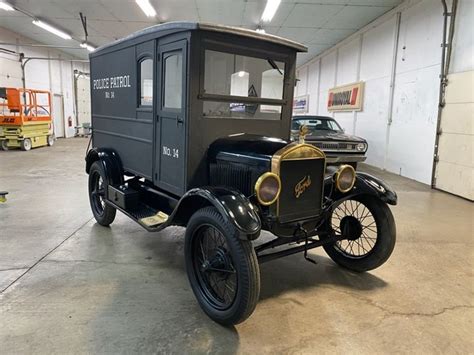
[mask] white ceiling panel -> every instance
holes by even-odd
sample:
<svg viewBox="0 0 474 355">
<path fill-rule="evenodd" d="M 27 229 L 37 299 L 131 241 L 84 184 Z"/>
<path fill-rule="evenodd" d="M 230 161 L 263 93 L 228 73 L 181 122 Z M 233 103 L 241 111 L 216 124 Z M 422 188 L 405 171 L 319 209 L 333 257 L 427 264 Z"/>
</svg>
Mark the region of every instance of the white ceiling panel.
<svg viewBox="0 0 474 355">
<path fill-rule="evenodd" d="M 261 23 L 260 19 L 267 0 L 150 0 L 157 12 L 157 18 L 149 18 L 143 13 L 134 0 L 6 0 L 23 10 L 50 23 L 71 34 L 75 40 L 69 41 L 63 40 L 31 24 L 32 19 L 18 12 L 10 12 L 0 11 L 0 26 L 44 44 L 70 46 L 79 46 L 79 42 L 85 38 L 79 16 L 80 11 L 87 17 L 89 37 L 89 42 L 96 46 L 100 46 L 157 23 L 172 21 L 195 21 L 216 23 L 254 29 L 261 26 L 269 33 L 304 43 L 310 48 L 308 54 L 298 54 L 298 63 L 301 64 L 335 44 L 399 4 L 403 0 L 283 0 L 270 23 Z M 80 58 L 87 58 L 87 51 L 83 49 L 77 50 L 63 50 Z"/>
<path fill-rule="evenodd" d="M 246 25 L 253 26 L 254 29 L 259 24 L 261 15 L 263 12 L 265 7 L 265 3 L 262 1 L 249 1 L 245 3 L 245 7 L 244 12 L 242 18 L 242 25 Z"/>
<path fill-rule="evenodd" d="M 331 29 L 321 28 L 316 31 L 315 35 L 306 42 L 306 43 L 310 45 L 317 44 L 322 44 L 324 45 L 333 44 L 338 42 L 355 32 L 354 30 L 340 29 Z"/>
<path fill-rule="evenodd" d="M 336 14 L 344 8 L 344 6 L 338 5 L 320 5 L 316 6 L 309 4 L 301 4 L 297 3 L 283 24 L 286 27 L 298 27 L 317 28 L 321 27 L 326 23 L 329 18 L 333 18 Z"/>
<path fill-rule="evenodd" d="M 122 21 L 138 21 L 145 22 L 154 23 L 157 21 L 155 19 L 146 17 L 138 6 L 136 6 L 135 0 L 122 1 L 112 0 L 101 0 L 100 2 L 105 9 L 110 12 L 114 19 Z M 88 19 L 90 17 L 87 15 Z"/>
<path fill-rule="evenodd" d="M 367 6 L 345 6 L 341 11 L 331 18 L 325 23 L 324 27 L 330 29 L 358 29 L 362 27 L 373 20 L 389 10 L 391 7 Z"/>
<path fill-rule="evenodd" d="M 201 21 L 234 26 L 238 26 L 242 24 L 242 18 L 245 8 L 245 1 L 219 0 L 196 0 L 198 14 Z"/>
<path fill-rule="evenodd" d="M 316 28 L 311 28 L 291 27 L 280 27 L 277 33 L 278 36 L 286 38 L 303 43 L 305 43 L 314 38 L 319 30 Z"/>
</svg>

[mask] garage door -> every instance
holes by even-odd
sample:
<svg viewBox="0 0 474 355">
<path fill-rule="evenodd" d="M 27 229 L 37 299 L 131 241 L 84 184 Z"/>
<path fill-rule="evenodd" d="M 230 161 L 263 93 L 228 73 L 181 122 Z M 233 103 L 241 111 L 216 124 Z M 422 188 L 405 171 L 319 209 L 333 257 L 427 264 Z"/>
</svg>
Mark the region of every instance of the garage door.
<svg viewBox="0 0 474 355">
<path fill-rule="evenodd" d="M 437 164 L 435 176 L 435 186 L 439 189 L 464 197 L 470 200 L 474 200 L 474 172 L 473 151 L 474 147 L 473 143 L 474 139 L 473 125 L 474 119 L 474 70 L 465 72 L 450 74 L 448 78 L 449 82 L 446 91 L 446 105 L 443 110 L 441 124 L 441 133 L 438 152 L 439 160 Z"/>
<path fill-rule="evenodd" d="M 90 94 L 90 79 L 88 76 L 84 76 L 80 75 L 82 76 L 77 77 L 77 102 L 78 122 L 81 127 L 85 123 L 91 123 Z"/>
</svg>

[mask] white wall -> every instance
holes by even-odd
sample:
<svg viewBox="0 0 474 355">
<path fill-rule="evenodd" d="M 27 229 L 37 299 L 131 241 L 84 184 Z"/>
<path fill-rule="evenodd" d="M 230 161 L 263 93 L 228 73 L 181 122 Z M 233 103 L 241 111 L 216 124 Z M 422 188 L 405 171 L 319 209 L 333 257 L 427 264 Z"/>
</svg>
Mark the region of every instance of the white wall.
<svg viewBox="0 0 474 355">
<path fill-rule="evenodd" d="M 427 184 L 431 182 L 433 156 L 436 132 L 441 51 L 443 16 L 441 1 L 423 0 L 407 0 L 398 7 L 318 57 L 298 68 L 297 73 L 298 82 L 295 95 L 309 95 L 309 114 L 329 115 L 335 117 L 347 132 L 366 138 L 369 144 L 367 163 L 422 182 Z M 359 81 L 365 81 L 364 103 L 362 112 L 327 113 L 328 88 Z M 397 13 L 401 13 L 398 46 L 396 46 L 397 22 Z M 394 82 L 393 103 L 391 108 L 391 86 L 392 78 Z M 395 75 L 392 77 L 392 68 L 395 64 Z"/>
<path fill-rule="evenodd" d="M 89 72 L 88 63 L 52 60 L 31 60 L 26 65 L 25 70 L 26 88 L 49 90 L 53 94 L 58 94 L 63 96 L 64 105 L 65 127 L 66 137 L 74 136 L 74 128 L 76 120 L 76 112 L 74 100 L 74 92 L 73 69 Z M 13 56 L 0 51 L 0 87 L 22 87 L 22 75 L 21 66 L 17 56 Z M 60 58 L 66 60 L 74 58 L 62 52 L 46 48 L 0 45 L 0 48 L 7 49 L 18 53 L 22 52 L 27 57 Z M 34 41 L 0 27 L 0 43 L 34 43 Z M 67 127 L 68 116 L 74 121 L 72 127 Z"/>
</svg>

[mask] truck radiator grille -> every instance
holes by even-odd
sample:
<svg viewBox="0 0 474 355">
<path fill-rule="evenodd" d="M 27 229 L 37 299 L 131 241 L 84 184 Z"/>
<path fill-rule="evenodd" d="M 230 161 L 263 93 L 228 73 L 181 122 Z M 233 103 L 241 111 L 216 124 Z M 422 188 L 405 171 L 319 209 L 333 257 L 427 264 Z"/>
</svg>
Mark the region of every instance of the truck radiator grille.
<svg viewBox="0 0 474 355">
<path fill-rule="evenodd" d="M 325 168 L 325 159 L 305 159 L 303 160 L 282 160 L 280 167 L 280 176 L 282 183 L 282 190 L 278 202 L 277 211 L 279 219 L 282 223 L 305 219 L 319 215 L 322 208 L 323 184 Z M 296 190 L 298 185 L 305 185 L 298 195 Z"/>
<path fill-rule="evenodd" d="M 249 196 L 253 194 L 253 182 L 257 179 L 253 176 L 255 172 L 247 166 L 242 164 L 219 162 L 215 164 L 211 164 L 210 169 L 210 183 L 214 186 L 222 186 L 231 187 L 238 190 L 246 196 Z"/>
</svg>

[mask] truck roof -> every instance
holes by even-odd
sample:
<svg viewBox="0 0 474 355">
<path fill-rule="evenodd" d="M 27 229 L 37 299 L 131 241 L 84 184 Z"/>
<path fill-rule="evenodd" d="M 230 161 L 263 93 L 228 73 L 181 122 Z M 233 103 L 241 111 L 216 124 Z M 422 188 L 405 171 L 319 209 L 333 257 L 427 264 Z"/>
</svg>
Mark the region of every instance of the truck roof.
<svg viewBox="0 0 474 355">
<path fill-rule="evenodd" d="M 200 30 L 217 32 L 230 34 L 257 39 L 285 46 L 296 50 L 299 52 L 307 52 L 307 47 L 297 42 L 277 36 L 269 34 L 258 33 L 256 31 L 243 28 L 206 23 L 183 21 L 175 21 L 161 24 L 155 25 L 133 33 L 123 38 L 100 47 L 89 55 L 92 57 L 101 54 L 104 50 L 113 48 L 121 44 L 125 44 L 130 41 L 137 40 L 141 37 L 146 37 L 153 36 L 157 37 L 183 31 L 194 30 Z"/>
</svg>

